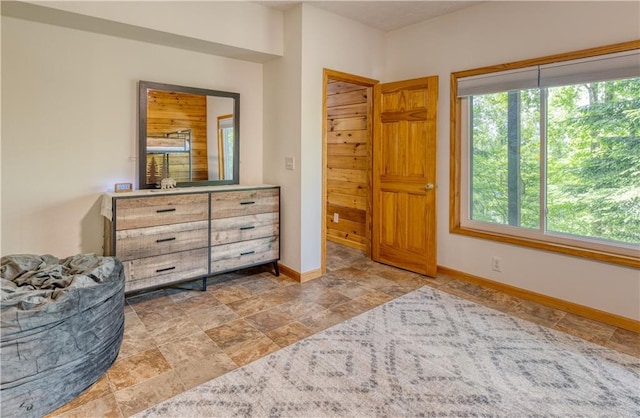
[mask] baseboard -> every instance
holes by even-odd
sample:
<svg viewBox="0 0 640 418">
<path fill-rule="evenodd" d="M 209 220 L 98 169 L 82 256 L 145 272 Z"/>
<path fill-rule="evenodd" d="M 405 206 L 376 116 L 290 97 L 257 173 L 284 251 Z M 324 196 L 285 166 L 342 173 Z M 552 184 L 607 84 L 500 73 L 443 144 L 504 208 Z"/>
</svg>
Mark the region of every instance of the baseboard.
<svg viewBox="0 0 640 418">
<path fill-rule="evenodd" d="M 366 251 L 366 245 L 338 237 L 332 236 L 327 235 L 326 238 L 327 241 L 331 241 L 348 247 L 363 251 Z"/>
<path fill-rule="evenodd" d="M 635 332 L 640 333 L 640 321 L 603 311 L 593 308 L 534 292 L 524 289 L 476 276 L 443 266 L 438 266 L 437 272 L 463 281 L 500 291 L 507 294 L 523 299 L 535 302 L 543 305 L 604 323 Z"/>
<path fill-rule="evenodd" d="M 301 273 L 283 264 L 278 263 L 279 268 L 281 272 L 287 276 L 292 278 L 302 283 L 322 276 L 322 270 L 320 269 L 312 270 L 307 272 Z"/>
</svg>

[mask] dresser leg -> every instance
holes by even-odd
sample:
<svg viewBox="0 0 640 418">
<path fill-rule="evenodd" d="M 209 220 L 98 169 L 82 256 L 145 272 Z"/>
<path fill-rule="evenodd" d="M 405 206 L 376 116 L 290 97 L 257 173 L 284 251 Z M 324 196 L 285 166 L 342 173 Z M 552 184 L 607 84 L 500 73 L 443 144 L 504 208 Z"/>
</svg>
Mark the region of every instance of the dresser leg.
<svg viewBox="0 0 640 418">
<path fill-rule="evenodd" d="M 280 275 L 278 263 L 279 262 L 275 261 L 273 263 L 275 272 L 275 276 L 279 276 Z"/>
<path fill-rule="evenodd" d="M 207 279 L 206 277 L 202 279 L 202 289 L 201 289 L 203 292 L 207 290 Z"/>
</svg>

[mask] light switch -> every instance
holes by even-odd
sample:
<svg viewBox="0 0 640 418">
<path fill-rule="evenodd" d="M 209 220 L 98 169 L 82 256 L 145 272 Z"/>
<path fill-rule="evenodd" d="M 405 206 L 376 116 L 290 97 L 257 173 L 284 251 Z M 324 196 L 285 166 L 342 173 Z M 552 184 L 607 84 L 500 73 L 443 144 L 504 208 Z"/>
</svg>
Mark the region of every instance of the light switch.
<svg viewBox="0 0 640 418">
<path fill-rule="evenodd" d="M 295 157 L 285 157 L 285 166 L 287 170 L 294 170 L 295 168 Z"/>
</svg>

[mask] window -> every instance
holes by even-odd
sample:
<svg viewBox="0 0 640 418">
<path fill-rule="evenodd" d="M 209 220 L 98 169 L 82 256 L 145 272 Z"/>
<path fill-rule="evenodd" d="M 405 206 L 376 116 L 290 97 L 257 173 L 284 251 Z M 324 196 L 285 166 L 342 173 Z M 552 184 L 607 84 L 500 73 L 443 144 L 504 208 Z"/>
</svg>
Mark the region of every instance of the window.
<svg viewBox="0 0 640 418">
<path fill-rule="evenodd" d="M 450 230 L 454 232 L 638 267 L 640 262 L 640 77 L 640 42 L 635 41 L 609 47 L 467 71 L 452 73 L 452 116 L 451 211 Z"/>
<path fill-rule="evenodd" d="M 233 153 L 234 143 L 234 122 L 233 115 L 226 115 L 218 117 L 218 170 L 221 180 L 229 179 L 233 179 L 233 161 L 234 157 Z"/>
</svg>

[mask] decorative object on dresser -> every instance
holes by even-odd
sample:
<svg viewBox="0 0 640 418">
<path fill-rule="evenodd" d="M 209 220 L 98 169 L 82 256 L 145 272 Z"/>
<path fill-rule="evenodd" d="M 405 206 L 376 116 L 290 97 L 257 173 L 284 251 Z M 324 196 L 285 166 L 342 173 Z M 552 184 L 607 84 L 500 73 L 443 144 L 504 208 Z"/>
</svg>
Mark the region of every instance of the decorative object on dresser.
<svg viewBox="0 0 640 418">
<path fill-rule="evenodd" d="M 119 193 L 130 192 L 134 189 L 132 183 L 115 183 L 114 188 L 114 192 Z"/>
<path fill-rule="evenodd" d="M 175 179 L 171 178 L 163 178 L 161 181 L 161 189 L 170 189 L 175 188 L 176 184 L 176 183 Z"/>
<path fill-rule="evenodd" d="M 210 186 L 163 190 L 139 190 L 126 195 L 110 193 L 104 194 L 101 213 L 105 218 L 104 249 L 105 255 L 113 255 L 123 261 L 125 273 L 125 292 L 141 291 L 186 281 L 202 280 L 205 290 L 208 276 L 248 267 L 272 263 L 276 274 L 279 275 L 279 213 L 280 187 L 271 185 L 249 186 L 230 185 L 226 186 Z"/>
</svg>

